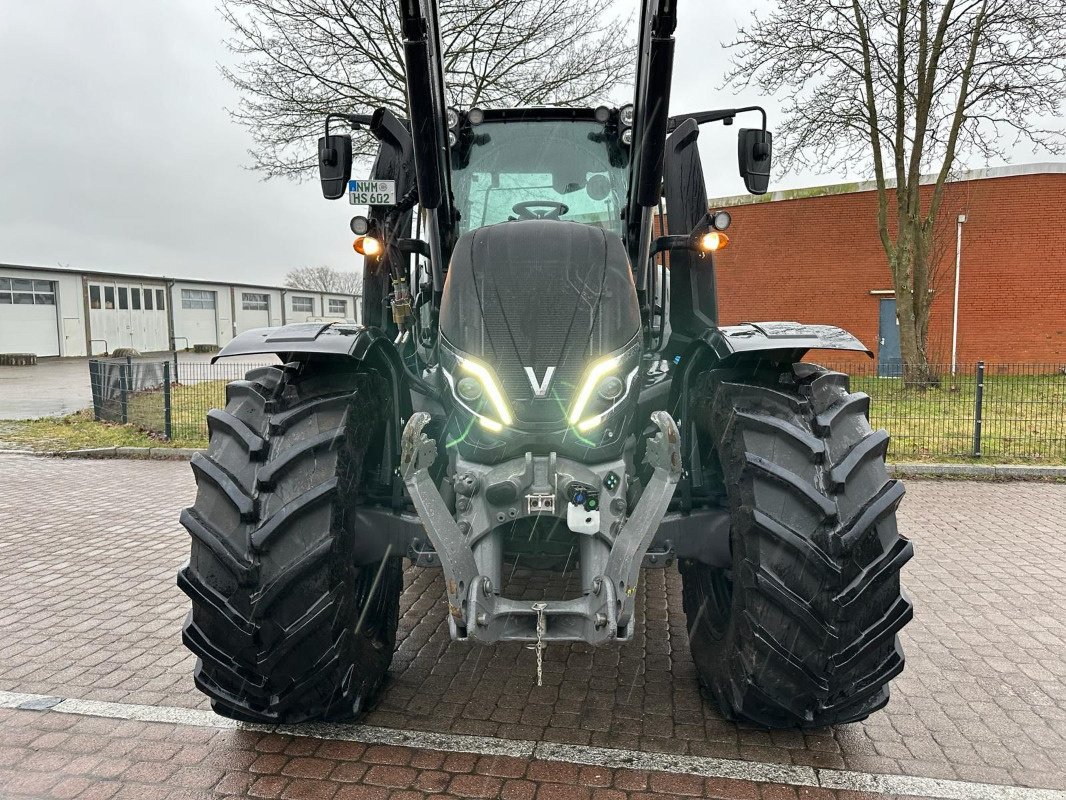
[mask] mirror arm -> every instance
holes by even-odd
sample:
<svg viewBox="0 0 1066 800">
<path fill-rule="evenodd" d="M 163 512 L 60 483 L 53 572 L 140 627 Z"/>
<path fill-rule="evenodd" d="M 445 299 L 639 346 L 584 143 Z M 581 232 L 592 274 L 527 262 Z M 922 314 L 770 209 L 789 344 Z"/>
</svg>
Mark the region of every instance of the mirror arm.
<svg viewBox="0 0 1066 800">
<path fill-rule="evenodd" d="M 360 130 L 365 127 L 369 127 L 372 120 L 372 115 L 348 114 L 330 112 L 326 114 L 325 123 L 325 136 L 329 137 L 330 121 L 338 119 L 348 122 L 351 130 Z"/>
<path fill-rule="evenodd" d="M 732 125 L 736 115 L 747 112 L 758 111 L 762 117 L 762 131 L 767 130 L 767 115 L 765 109 L 760 106 L 750 106 L 741 108 L 712 110 L 678 115 L 670 117 L 667 131 L 672 132 L 688 119 L 693 119 L 697 125 L 720 121 L 727 125 Z"/>
</svg>

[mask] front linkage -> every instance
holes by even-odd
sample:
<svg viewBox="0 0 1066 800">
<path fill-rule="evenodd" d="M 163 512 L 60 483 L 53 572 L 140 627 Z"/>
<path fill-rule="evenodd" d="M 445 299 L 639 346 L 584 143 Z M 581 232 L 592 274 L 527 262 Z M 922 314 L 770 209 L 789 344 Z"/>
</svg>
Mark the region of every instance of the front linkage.
<svg viewBox="0 0 1066 800">
<path fill-rule="evenodd" d="M 460 460 L 456 472 L 456 512 L 453 516 L 429 472 L 437 456 L 437 444 L 422 431 L 432 418 L 422 411 L 411 416 L 402 437 L 401 474 L 445 574 L 451 637 L 489 643 L 499 641 L 582 641 L 594 644 L 632 638 L 634 598 L 643 559 L 665 515 L 681 474 L 680 435 L 672 417 L 664 411 L 655 411 L 650 418 L 659 431 L 647 441 L 646 461 L 654 471 L 632 510 L 628 513 L 626 467 L 622 460 L 589 465 L 556 456 L 530 456 L 491 467 Z M 545 515 L 567 519 L 569 527 L 580 535 L 580 563 L 583 597 L 532 604 L 500 596 L 503 550 L 495 529 L 520 517 Z M 592 504 L 581 494 L 583 490 L 598 497 Z"/>
</svg>

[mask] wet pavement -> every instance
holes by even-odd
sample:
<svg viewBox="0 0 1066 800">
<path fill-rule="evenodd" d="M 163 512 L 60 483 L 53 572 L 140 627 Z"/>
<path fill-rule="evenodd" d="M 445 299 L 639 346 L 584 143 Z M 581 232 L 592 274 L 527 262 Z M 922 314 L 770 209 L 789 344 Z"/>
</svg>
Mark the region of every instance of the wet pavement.
<svg viewBox="0 0 1066 800">
<path fill-rule="evenodd" d="M 194 497 L 188 464 L 145 461 L 72 461 L 0 455 L 0 692 L 48 696 L 52 711 L 0 710 L 0 787 L 15 795 L 25 774 L 43 774 L 24 794 L 89 797 L 113 795 L 69 793 L 86 781 L 116 783 L 114 796 L 148 797 L 128 788 L 164 784 L 168 792 L 249 794 L 262 776 L 263 797 L 425 797 L 441 791 L 457 796 L 622 798 L 669 787 L 675 795 L 831 797 L 842 788 L 863 788 L 858 776 L 911 776 L 921 796 L 1007 797 L 1007 787 L 1066 788 L 1066 483 L 909 482 L 900 525 L 917 549 L 903 576 L 917 614 L 902 636 L 909 661 L 887 709 L 860 723 L 813 731 L 765 731 L 728 723 L 700 693 L 689 653 L 677 569 L 645 571 L 634 642 L 619 646 L 550 645 L 545 655 L 544 687 L 536 687 L 533 654 L 516 643 L 485 647 L 449 642 L 439 572 L 407 569 L 398 647 L 386 689 L 363 724 L 424 737 L 402 755 L 379 755 L 354 732 L 346 758 L 322 755 L 341 744 L 287 730 L 283 747 L 269 733 L 213 728 L 208 703 L 192 686 L 193 658 L 179 642 L 188 600 L 174 586 L 174 573 L 187 556 L 188 542 L 176 513 Z M 440 757 L 429 734 L 443 734 L 451 749 L 466 736 L 478 748 L 510 743 L 525 754 L 502 775 L 480 773 L 476 756 L 468 754 L 462 770 L 429 765 Z M 80 728 L 104 727 L 125 768 L 109 776 L 95 773 Z M 607 784 L 579 781 L 580 768 L 619 770 L 619 764 L 590 763 L 620 750 L 653 769 L 623 770 L 644 778 L 606 777 Z M 139 719 L 170 719 L 188 708 L 189 725 L 100 719 L 59 699 L 102 702 L 107 716 L 142 707 Z M 518 569 L 510 591 L 534 598 L 559 579 Z M 167 742 L 161 760 L 131 753 L 146 740 Z M 754 780 L 715 771 L 714 763 L 751 765 Z M 188 786 L 173 777 L 190 768 L 208 770 Z M 268 751 L 285 755 L 271 760 L 261 774 L 252 765 Z M 377 782 L 376 765 L 407 769 Z M 342 762 L 354 777 L 354 784 L 335 777 Z M 557 766 L 530 773 L 546 754 Z M 324 781 L 313 792 L 299 781 Z M 767 780 L 776 765 L 784 781 Z M 1037 792 L 1013 797 L 1066 796 Z M 374 757 L 408 761 L 377 764 Z"/>
</svg>

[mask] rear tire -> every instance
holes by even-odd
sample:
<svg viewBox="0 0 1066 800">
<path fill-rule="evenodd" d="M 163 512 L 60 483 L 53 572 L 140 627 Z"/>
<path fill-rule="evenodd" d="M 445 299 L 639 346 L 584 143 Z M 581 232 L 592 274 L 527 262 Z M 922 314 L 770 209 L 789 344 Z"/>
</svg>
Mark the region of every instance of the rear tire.
<svg viewBox="0 0 1066 800">
<path fill-rule="evenodd" d="M 727 717 L 767 727 L 818 727 L 861 720 L 888 703 L 889 681 L 903 670 L 904 660 L 897 633 L 912 617 L 912 607 L 900 587 L 899 570 L 913 554 L 912 544 L 897 534 L 895 512 L 903 493 L 902 484 L 889 478 L 884 461 L 889 436 L 883 431 L 872 431 L 867 420 L 869 397 L 849 392 L 848 377 L 807 363 L 789 366 L 714 370 L 699 377 L 695 415 L 706 465 L 719 470 L 732 515 L 732 570 L 725 570 L 686 560 L 680 566 L 693 657 L 702 681 Z"/>
<path fill-rule="evenodd" d="M 326 362 L 259 368 L 227 386 L 227 409 L 209 413 L 210 443 L 206 454 L 193 458 L 198 491 L 194 505 L 182 512 L 181 521 L 192 537 L 190 561 L 177 575 L 178 586 L 193 600 L 183 631 L 183 641 L 196 656 L 195 685 L 210 697 L 216 713 L 242 720 L 271 723 L 350 719 L 368 706 L 384 679 L 395 645 L 402 577 L 399 556 L 360 566 L 355 555 L 359 536 L 349 511 L 359 498 L 367 450 L 383 428 L 389 398 L 375 377 L 342 364 Z"/>
</svg>

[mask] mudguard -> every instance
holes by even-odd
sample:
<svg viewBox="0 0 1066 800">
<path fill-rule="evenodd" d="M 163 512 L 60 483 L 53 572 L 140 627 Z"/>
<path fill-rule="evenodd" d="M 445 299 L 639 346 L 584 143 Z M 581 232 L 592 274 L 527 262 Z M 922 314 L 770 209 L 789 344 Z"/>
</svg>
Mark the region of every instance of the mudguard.
<svg viewBox="0 0 1066 800">
<path fill-rule="evenodd" d="M 865 352 L 870 358 L 874 354 L 853 335 L 835 326 L 776 321 L 707 328 L 681 360 L 678 374 L 671 386 L 670 407 L 676 417 L 685 421 L 680 427 L 683 454 L 688 470 L 678 486 L 681 513 L 688 514 L 693 507 L 693 491 L 701 489 L 702 473 L 699 439 L 690 412 L 692 386 L 699 372 L 716 366 L 730 366 L 749 358 L 765 358 L 771 355 L 778 361 L 800 362 L 810 349 Z"/>
<path fill-rule="evenodd" d="M 391 340 L 379 329 L 355 323 L 331 323 L 309 322 L 291 324 L 275 328 L 253 329 L 240 334 L 230 341 L 212 359 L 212 364 L 221 358 L 247 355 L 276 354 L 284 363 L 300 356 L 329 356 L 346 357 L 365 362 L 387 375 L 393 386 L 393 392 L 398 401 L 398 411 L 402 420 L 406 420 L 412 412 L 409 381 L 400 356 Z"/>
<path fill-rule="evenodd" d="M 853 335 L 836 326 L 805 324 L 794 322 L 761 322 L 706 329 L 701 338 L 719 360 L 724 361 L 734 356 L 771 351 L 781 351 L 795 355 L 798 361 L 808 350 L 821 349 L 865 352 L 871 358 L 874 354 Z"/>
<path fill-rule="evenodd" d="M 212 359 L 212 363 L 221 358 L 246 355 L 275 353 L 285 361 L 288 354 L 326 355 L 349 356 L 362 361 L 372 347 L 384 345 L 386 350 L 395 351 L 388 339 L 380 330 L 353 323 L 332 323 L 308 322 L 289 324 L 282 327 L 255 329 L 244 332 L 233 338 Z"/>
<path fill-rule="evenodd" d="M 390 382 L 397 417 L 391 427 L 391 461 L 398 463 L 400 448 L 400 435 L 404 424 L 412 414 L 411 384 L 399 353 L 390 339 L 379 329 L 353 323 L 333 323 L 309 322 L 291 324 L 276 328 L 253 329 L 240 334 L 230 341 L 212 359 L 212 364 L 221 358 L 249 355 L 276 354 L 284 363 L 303 357 L 327 357 L 348 358 L 365 363 L 378 372 Z M 397 511 L 402 507 L 402 482 L 397 475 L 393 477 L 393 508 Z"/>
</svg>

